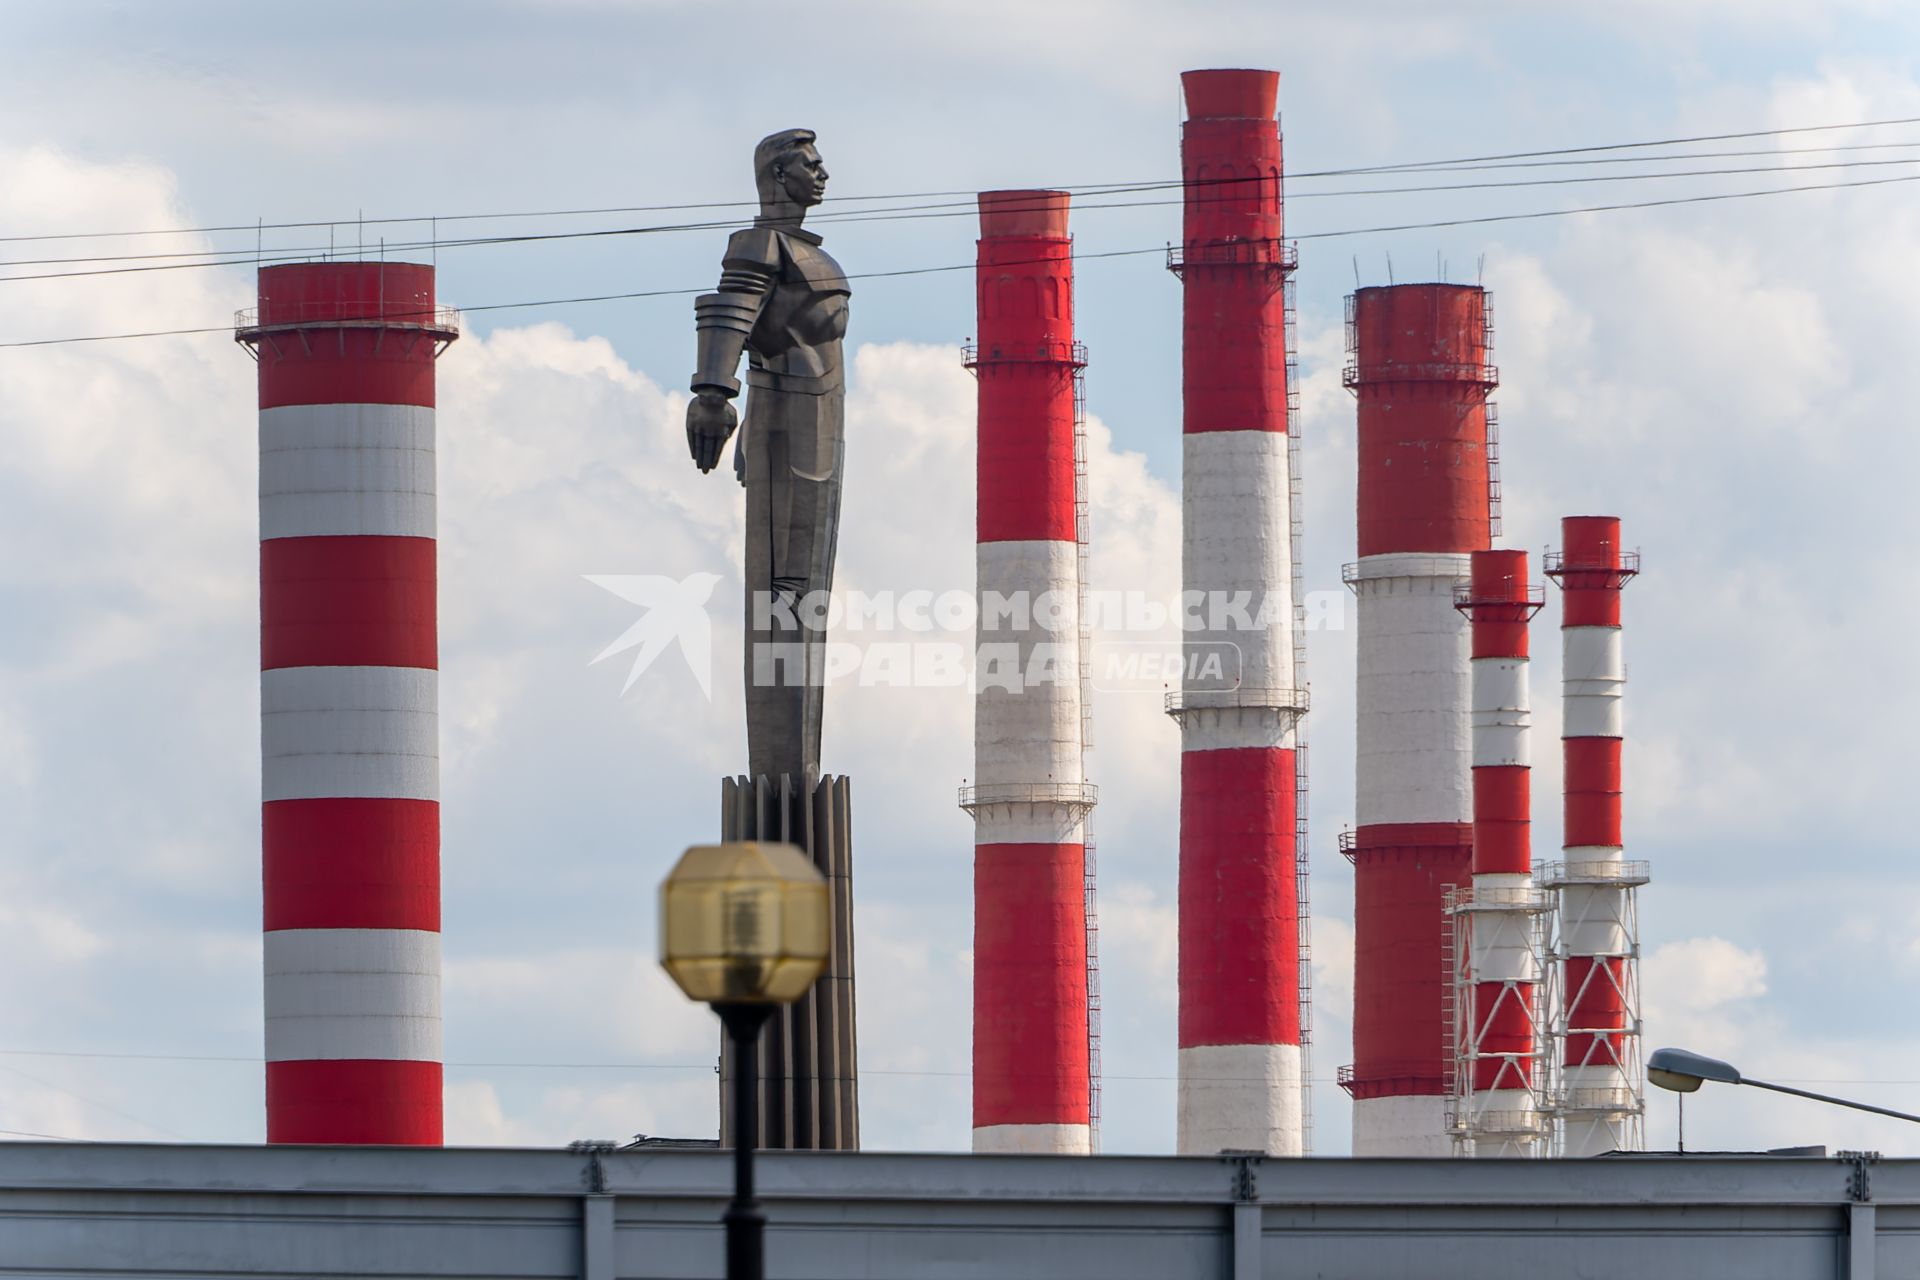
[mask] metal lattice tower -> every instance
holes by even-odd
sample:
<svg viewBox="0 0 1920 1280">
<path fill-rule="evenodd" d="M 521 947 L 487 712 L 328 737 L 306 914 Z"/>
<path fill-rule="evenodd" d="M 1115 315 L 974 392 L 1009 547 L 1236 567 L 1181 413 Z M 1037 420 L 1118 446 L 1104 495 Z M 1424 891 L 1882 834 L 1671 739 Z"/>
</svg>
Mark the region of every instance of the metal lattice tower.
<svg viewBox="0 0 1920 1280">
<path fill-rule="evenodd" d="M 1446 891 L 1443 908 L 1448 1020 L 1447 1126 L 1456 1156 L 1543 1156 L 1551 1154 L 1552 1110 L 1555 1088 L 1547 1030 L 1547 1010 L 1552 1007 L 1551 976 L 1542 972 L 1536 958 L 1547 956 L 1555 897 L 1545 888 L 1457 886 Z M 1536 961 L 1533 977 L 1475 967 L 1475 933 L 1519 941 Z"/>
<path fill-rule="evenodd" d="M 1548 1063 L 1554 1068 L 1550 1102 L 1556 1118 L 1555 1154 L 1579 1156 L 1644 1149 L 1644 1089 L 1639 980 L 1640 940 L 1636 889 L 1650 881 L 1647 861 L 1553 861 L 1542 866 L 1539 882 L 1555 899 L 1554 929 L 1549 940 Z M 1604 955 L 1572 950 L 1579 938 L 1597 931 L 1618 939 Z"/>
</svg>

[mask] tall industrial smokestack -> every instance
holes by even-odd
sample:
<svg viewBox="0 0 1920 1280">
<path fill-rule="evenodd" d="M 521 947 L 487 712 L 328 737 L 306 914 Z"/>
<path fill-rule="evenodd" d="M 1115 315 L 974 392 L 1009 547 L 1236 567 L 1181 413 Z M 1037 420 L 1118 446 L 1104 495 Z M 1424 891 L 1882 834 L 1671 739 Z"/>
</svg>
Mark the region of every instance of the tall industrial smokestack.
<svg viewBox="0 0 1920 1280">
<path fill-rule="evenodd" d="M 1498 379 L 1491 362 L 1491 309 L 1485 291 L 1472 286 L 1413 284 L 1360 289 L 1349 301 L 1345 383 L 1358 398 L 1358 560 L 1342 572 L 1357 596 L 1356 830 L 1341 841 L 1355 865 L 1354 1063 L 1339 1075 L 1353 1099 L 1353 1153 L 1358 1156 L 1441 1156 L 1450 1154 L 1445 974 L 1442 951 L 1444 886 L 1467 883 L 1471 846 L 1468 627 L 1453 607 L 1454 587 L 1467 578 L 1469 553 L 1489 547 L 1491 524 L 1487 395 Z"/>
<path fill-rule="evenodd" d="M 1558 892 L 1558 1009 L 1553 1012 L 1553 1030 L 1560 1043 L 1560 1098 L 1565 1156 L 1588 1156 L 1644 1147 L 1638 968 L 1637 887 L 1649 880 L 1646 862 L 1624 860 L 1621 815 L 1624 663 L 1621 642 L 1621 595 L 1639 569 L 1639 554 L 1622 550 L 1618 517 L 1570 516 L 1562 520 L 1562 551 L 1548 555 L 1545 572 L 1563 588 L 1562 643 L 1563 647 L 1564 861 L 1547 868 L 1546 883 Z"/>
<path fill-rule="evenodd" d="M 253 349 L 259 364 L 264 919 L 267 1130 L 269 1143 L 440 1144 L 442 1137 L 435 497 L 435 357 L 455 335 L 450 320 L 436 310 L 431 266 L 372 262 L 327 262 L 262 268 L 257 312 L 242 316 L 236 337 Z"/>
<path fill-rule="evenodd" d="M 1488 550 L 1472 554 L 1470 581 L 1456 589 L 1456 606 L 1471 619 L 1473 841 L 1470 888 L 1452 897 L 1460 966 L 1454 993 L 1457 1110 L 1453 1134 L 1476 1157 L 1544 1154 L 1544 1117 L 1536 1101 L 1541 1083 L 1543 926 L 1550 899 L 1533 885 L 1530 834 L 1530 705 L 1528 623 L 1541 604 L 1540 589 L 1529 584 L 1526 551 Z"/>
<path fill-rule="evenodd" d="M 978 339 L 967 360 L 978 379 L 977 546 L 978 637 L 974 784 L 962 789 L 961 804 L 976 818 L 972 1141 L 976 1151 L 1087 1154 L 1090 1149 L 1089 1054 L 1084 824 L 1096 794 L 1084 781 L 1074 394 L 1085 354 L 1074 341 L 1069 194 L 1055 191 L 982 192 L 977 267 Z"/>
<path fill-rule="evenodd" d="M 1282 150 L 1276 121 L 1277 71 L 1209 70 L 1182 74 L 1188 116 L 1182 132 L 1184 235 L 1169 264 L 1183 281 L 1183 587 L 1200 611 L 1184 636 L 1183 688 L 1168 699 L 1182 736 L 1179 908 L 1178 1151 L 1196 1155 L 1235 1149 L 1298 1155 L 1304 1148 L 1302 1044 L 1301 898 L 1297 876 L 1297 730 L 1307 702 L 1295 669 L 1285 282 L 1295 260 L 1282 239 Z M 1224 608 L 1236 599 L 1247 611 L 1237 619 Z"/>
</svg>

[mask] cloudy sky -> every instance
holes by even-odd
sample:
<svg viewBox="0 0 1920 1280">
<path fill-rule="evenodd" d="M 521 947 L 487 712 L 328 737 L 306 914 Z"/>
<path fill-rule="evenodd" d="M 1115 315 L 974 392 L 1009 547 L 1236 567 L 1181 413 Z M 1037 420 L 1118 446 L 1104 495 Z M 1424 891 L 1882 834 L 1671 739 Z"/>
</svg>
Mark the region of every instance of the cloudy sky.
<svg viewBox="0 0 1920 1280">
<path fill-rule="evenodd" d="M 1496 294 L 1508 545 L 1546 548 L 1563 513 L 1618 513 L 1647 570 L 1628 593 L 1629 853 L 1655 865 L 1642 905 L 1648 1042 L 1685 1044 L 1767 1077 L 1914 1110 L 1920 1101 L 1920 873 L 1906 819 L 1915 749 L 1916 424 L 1908 373 L 1920 320 L 1920 222 L 1905 184 L 1444 228 L 1373 228 L 1920 173 L 1909 165 L 1344 197 L 1409 182 L 1309 176 L 1336 168 L 1920 117 L 1919 20 L 1893 1 L 1207 3 L 822 0 L 811 5 L 498 1 L 235 14 L 230 5 L 8 4 L 0 58 L 0 236 L 171 230 L 172 236 L 0 243 L 6 277 L 85 269 L 30 260 L 218 248 L 286 254 L 491 233 L 623 228 L 725 215 L 711 210 L 429 222 L 476 214 L 743 201 L 753 140 L 780 126 L 817 128 L 840 197 L 1152 181 L 1177 175 L 1180 69 L 1248 64 L 1282 69 L 1291 233 L 1299 235 L 1308 588 L 1340 599 L 1339 564 L 1353 557 L 1353 403 L 1340 386 L 1342 297 L 1359 281 L 1483 278 Z M 652 963 L 654 886 L 682 847 L 712 836 L 719 778 L 744 756 L 731 608 L 716 615 L 713 699 L 675 656 L 622 692 L 622 663 L 588 664 L 635 613 L 583 575 L 728 573 L 715 599 L 735 599 L 739 490 L 687 463 L 679 422 L 692 345 L 686 297 L 475 310 L 439 369 L 448 1140 L 468 1144 L 713 1131 L 712 1018 L 682 1001 Z M 0 1130 L 72 1137 L 251 1142 L 261 1138 L 254 366 L 217 334 L 0 350 L 0 1082 Z M 966 690 L 845 687 L 829 701 L 828 767 L 854 776 L 864 1123 L 871 1147 L 957 1149 L 967 1145 L 970 827 L 952 800 L 971 763 Z M 970 275 L 954 270 L 858 284 L 841 586 L 872 591 L 971 587 L 972 391 L 957 348 L 972 332 Z M 1106 1150 L 1172 1149 L 1177 735 L 1154 693 L 1114 691 L 1096 706 L 1106 1010 Z M 1178 588 L 1178 288 L 1150 252 L 1083 262 L 1096 586 L 1164 593 Z M 1352 631 L 1331 625 L 1311 637 L 1317 1150 L 1345 1151 L 1349 1109 L 1330 1079 L 1349 1054 L 1351 874 L 1333 842 L 1352 814 Z M 441 296 L 469 308 L 708 285 L 722 231 L 440 249 Z M 0 283 L 0 342 L 223 325 L 251 299 L 251 265 Z M 1689 1108 L 1689 1146 L 1739 1148 L 1804 1143 L 1920 1154 L 1909 1128 L 1777 1097 L 1719 1090 Z M 827 243 L 857 273 L 966 265 L 974 228 L 965 216 L 845 223 Z M 1920 126 L 1778 134 L 1688 149 L 1763 153 L 1664 166 L 1677 169 L 1899 160 L 1920 155 Z M 1176 235 L 1178 208 L 1156 193 L 1075 216 L 1082 254 L 1154 249 Z M 1558 848 L 1557 642 L 1535 642 L 1537 851 Z M 1501 182 L 1648 170 L 1617 166 L 1468 174 Z M 1674 1143 L 1672 1098 L 1650 1099 L 1650 1145 Z"/>
</svg>

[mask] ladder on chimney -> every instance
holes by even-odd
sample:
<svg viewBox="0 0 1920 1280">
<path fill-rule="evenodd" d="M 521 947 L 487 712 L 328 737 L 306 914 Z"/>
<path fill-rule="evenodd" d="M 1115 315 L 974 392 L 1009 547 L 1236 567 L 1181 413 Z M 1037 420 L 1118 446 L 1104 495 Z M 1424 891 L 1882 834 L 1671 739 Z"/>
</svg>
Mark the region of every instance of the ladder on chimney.
<svg viewBox="0 0 1920 1280">
<path fill-rule="evenodd" d="M 1312 1056 L 1313 996 L 1313 959 L 1310 904 L 1309 757 L 1305 715 L 1295 715 L 1295 876 L 1296 880 L 1302 1152 L 1313 1151 L 1313 1083 Z M 1290 560 L 1292 613 L 1293 684 L 1296 689 L 1307 689 L 1307 618 L 1304 589 L 1302 473 L 1296 287 L 1292 273 L 1284 276 L 1283 293 Z"/>
<path fill-rule="evenodd" d="M 1083 365 L 1073 372 L 1074 464 L 1078 622 L 1077 644 L 1079 667 L 1080 725 L 1084 777 L 1084 753 L 1093 747 L 1090 591 L 1090 521 Z M 1084 918 L 1086 963 L 1087 1053 L 1089 1080 L 1089 1151 L 1096 1155 L 1100 1149 L 1102 1076 L 1101 1045 L 1101 994 L 1098 938 L 1097 849 L 1089 814 L 1083 821 L 1084 877 Z"/>
</svg>

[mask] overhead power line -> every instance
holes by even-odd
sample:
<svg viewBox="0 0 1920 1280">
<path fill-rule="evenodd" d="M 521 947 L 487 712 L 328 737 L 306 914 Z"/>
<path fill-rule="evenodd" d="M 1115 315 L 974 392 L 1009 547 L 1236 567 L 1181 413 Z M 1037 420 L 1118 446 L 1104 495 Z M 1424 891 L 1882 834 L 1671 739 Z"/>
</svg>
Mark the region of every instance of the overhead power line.
<svg viewBox="0 0 1920 1280">
<path fill-rule="evenodd" d="M 1334 170 L 1286 174 L 1289 183 L 1319 177 L 1381 174 L 1464 173 L 1631 164 L 1641 166 L 1694 160 L 1831 154 L 1848 152 L 1920 149 L 1920 140 L 1794 148 L 1772 148 L 1673 153 L 1664 155 L 1590 156 L 1577 158 L 1473 164 L 1440 161 L 1358 170 Z M 233 260 L 213 265 L 231 265 L 260 260 L 267 251 L 259 244 L 234 247 L 4 260 L 0 267 L 218 257 Z M 725 202 L 714 204 L 667 205 L 379 219 L 379 223 L 406 224 L 484 219 L 527 219 L 716 208 L 752 208 L 753 202 Z M 254 227 L 190 228 L 173 231 L 84 233 L 0 237 L 0 244 L 73 239 L 203 234 L 358 224 L 321 222 L 264 224 Z M 1250 177 L 1193 181 L 1170 180 L 1051 188 L 1090 198 L 1217 185 L 1239 185 L 1264 179 Z M 505 242 L 501 235 L 467 238 L 377 242 L 389 252 Z M 1665 170 L 1622 177 L 1686 177 L 1824 167 L 1783 165 L 1731 170 Z M 1327 192 L 1292 192 L 1292 199 L 1364 194 L 1400 194 L 1455 189 L 1447 186 L 1414 186 Z M 273 256 L 333 254 L 343 251 L 338 243 L 294 248 L 275 246 Z M 825 208 L 815 219 L 863 220 L 887 210 L 868 209 L 837 211 Z M 738 218 L 668 225 L 661 230 L 698 230 L 741 225 Z M 909 210 L 955 208 L 971 213 L 977 200 L 970 198 L 948 203 L 901 206 Z M 905 198 L 901 196 L 833 198 L 826 203 Z M 918 194 L 975 197 L 977 192 L 940 192 Z M 1083 202 L 1076 208 L 1137 207 L 1130 205 L 1090 205 Z"/>
<path fill-rule="evenodd" d="M 1861 151 L 1920 149 L 1920 140 L 1854 144 L 1833 144 L 1810 147 L 1783 147 L 1729 150 L 1676 152 L 1658 155 L 1585 156 L 1560 159 L 1491 162 L 1487 163 L 1453 162 L 1431 167 L 1410 164 L 1373 172 L 1405 173 L 1494 171 L 1539 168 L 1562 168 L 1622 164 L 1643 165 L 1695 160 L 1825 154 Z M 1367 176 L 1363 174 L 1346 174 L 1342 176 Z"/>
<path fill-rule="evenodd" d="M 17 1138 L 39 1139 L 52 1141 L 71 1142 L 86 1142 L 90 1140 L 44 1133 L 6 1129 L 0 1129 L 0 1135 Z"/>
<path fill-rule="evenodd" d="M 1661 155 L 1595 156 L 1563 159 L 1485 163 L 1416 162 L 1367 173 L 1442 174 L 1621 165 L 1649 165 L 1713 159 L 1776 157 L 1893 150 L 1920 150 L 1920 140 L 1791 148 L 1766 148 L 1673 153 Z M 215 257 L 251 260 L 266 252 L 262 244 L 231 247 L 1 260 L 0 267 Z M 381 220 L 394 223 L 457 221 L 465 219 L 527 219 L 719 207 L 752 207 L 749 201 L 722 205 L 640 206 L 616 208 L 535 211 L 522 213 L 461 215 L 430 219 L 400 218 Z M 1044 188 L 1090 197 L 1263 181 L 1256 177 Z M 259 227 L 182 229 L 169 232 L 124 232 L 0 237 L 0 244 L 65 239 L 200 234 Z M 1293 199 L 1356 194 L 1394 194 L 1452 189 L 1441 185 L 1386 188 L 1364 188 L 1334 192 L 1293 192 Z M 1661 170 L 1628 177 L 1683 177 L 1820 167 L 1783 165 L 1731 170 Z M 377 242 L 388 250 L 494 242 L 498 237 Z M 273 254 L 335 254 L 344 250 L 337 242 L 296 248 L 274 246 Z M 873 209 L 837 211 L 827 209 L 815 218 L 856 218 L 887 211 Z M 741 225 L 738 218 L 674 225 L 670 229 L 696 229 Z M 972 198 L 948 203 L 901 206 L 908 209 L 960 208 L 971 211 L 977 202 Z M 1363 176 L 1345 170 L 1286 174 L 1289 182 L 1320 176 Z M 261 224 L 263 229 L 343 225 L 336 223 Z M 979 193 L 922 193 L 975 196 Z M 1108 207 L 1082 204 L 1075 208 Z"/>
<path fill-rule="evenodd" d="M 447 1060 L 444 1067 L 466 1070 L 483 1069 L 592 1071 L 671 1071 L 711 1073 L 717 1070 L 716 1062 L 576 1061 L 478 1060 Z M 212 1063 L 257 1066 L 266 1062 L 261 1056 L 237 1055 L 205 1055 L 17 1049 L 0 1049 L 0 1056 L 125 1061 Z M 1779 1083 L 1884 1086 L 1920 1084 L 1917 1079 L 1861 1078 L 1783 1078 Z M 862 1074 L 920 1078 L 969 1078 L 975 1073 L 965 1070 L 862 1068 Z M 1179 1077 L 1171 1074 L 1108 1075 L 1107 1079 L 1143 1082 L 1173 1081 Z M 1314 1083 L 1333 1084 L 1336 1078 L 1316 1076 Z"/>
<path fill-rule="evenodd" d="M 1730 201 L 1797 193 L 1889 185 L 1920 180 L 1920 174 L 1852 181 L 1705 194 L 1650 200 L 1343 229 L 1304 233 L 1290 239 L 1306 241 L 1385 233 L 1534 220 L 1597 213 Z M 694 295 L 711 291 L 710 284 L 688 288 L 633 291 L 457 307 L 464 314 L 528 308 Z M 0 342 L 0 349 L 19 349 L 148 338 L 188 336 L 231 332 L 230 324 Z M 889 279 L 972 270 L 976 264 L 968 263 L 847 274 L 849 279 Z M 1164 246 L 1073 254 L 1076 262 L 1164 254 Z M 387 319 L 405 319 L 405 313 L 389 313 Z"/>
<path fill-rule="evenodd" d="M 1447 163 L 1462 164 L 1601 152 L 1728 141 L 1802 133 L 1839 131 L 1847 129 L 1896 126 L 1920 123 L 1920 117 L 1876 121 L 1793 127 L 1588 146 L 1505 153 L 1460 158 Z M 1370 168 L 1349 169 L 1348 173 L 1381 172 L 1405 166 L 1377 166 Z"/>
<path fill-rule="evenodd" d="M 756 200 L 714 201 L 507 212 L 428 214 L 241 223 L 195 227 L 0 236 L 0 243 L 249 232 L 337 227 L 387 226 L 396 224 L 714 210 L 756 207 Z M 1291 173 L 1288 180 L 1299 180 L 1445 168 L 1502 161 L 1590 155 L 1609 151 L 1640 150 L 1714 142 L 1920 124 L 1920 116 L 1589 145 Z M 1117 193 L 1178 187 L 1181 180 L 1155 179 L 1131 182 L 1070 184 L 1052 188 L 1079 194 Z M 974 196 L 973 190 L 945 190 L 830 197 L 827 204 Z"/>
<path fill-rule="evenodd" d="M 1920 157 L 1774 166 L 1759 166 L 1440 184 L 1292 193 L 1289 200 L 1490 190 L 1692 178 L 1879 168 L 1920 164 Z M 0 260 L 0 268 L 40 265 L 134 262 L 142 265 L 0 276 L 0 284 L 242 265 L 276 265 L 308 261 L 325 250 L 316 246 L 261 253 L 255 250 L 207 250 L 65 258 Z M 622 237 L 735 228 L 741 223 L 731 220 L 561 232 L 538 232 L 449 240 L 403 241 L 380 245 L 381 254 Z M 973 201 L 958 205 L 950 203 L 899 206 L 895 208 L 815 216 L 814 222 L 833 224 L 972 217 Z M 1180 205 L 1184 199 L 1082 203 L 1075 212 Z M 1235 185 L 1265 179 L 1226 179 Z M 211 259 L 200 261 L 151 261 L 182 258 Z"/>
<path fill-rule="evenodd" d="M 171 1129 L 140 1117 L 113 1105 L 82 1094 L 63 1085 L 57 1084 L 4 1064 L 0 1064 L 0 1070 L 51 1091 L 68 1097 L 89 1106 L 142 1126 L 154 1132 L 179 1141 L 188 1141 L 185 1136 Z"/>
</svg>

